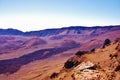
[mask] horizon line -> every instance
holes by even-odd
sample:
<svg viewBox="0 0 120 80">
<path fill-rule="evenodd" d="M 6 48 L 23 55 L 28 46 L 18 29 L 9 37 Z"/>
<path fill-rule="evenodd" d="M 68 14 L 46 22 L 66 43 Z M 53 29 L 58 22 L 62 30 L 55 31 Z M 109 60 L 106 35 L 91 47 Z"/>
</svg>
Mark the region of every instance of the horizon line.
<svg viewBox="0 0 120 80">
<path fill-rule="evenodd" d="M 99 27 L 99 28 L 103 27 L 101 28 L 106 27 L 119 27 L 120 25 L 120 24 L 118 25 L 110 25 L 98 26 L 68 26 L 64 27 L 52 28 L 41 29 L 35 30 L 25 31 L 19 29 L 13 28 L 0 28 L 0 29 L 5 30 L 14 29 L 12 30 L 17 30 L 23 32 L 31 32 L 32 31 L 32 32 L 35 31 L 50 30 L 53 29 L 61 29 L 75 27 L 73 28 L 78 27 L 91 28 Z"/>
</svg>

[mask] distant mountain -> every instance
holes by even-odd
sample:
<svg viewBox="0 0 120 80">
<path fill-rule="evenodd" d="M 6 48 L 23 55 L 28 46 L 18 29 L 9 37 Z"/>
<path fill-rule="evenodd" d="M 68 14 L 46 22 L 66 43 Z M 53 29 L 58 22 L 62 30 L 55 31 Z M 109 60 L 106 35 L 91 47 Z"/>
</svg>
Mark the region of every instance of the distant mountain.
<svg viewBox="0 0 120 80">
<path fill-rule="evenodd" d="M 0 35 L 22 35 L 23 33 L 23 32 L 16 29 L 12 29 L 11 28 L 7 29 L 0 29 Z"/>
<path fill-rule="evenodd" d="M 105 66 L 107 67 L 110 61 L 111 63 L 112 59 L 112 58 L 108 57 L 113 55 L 115 54 L 113 53 L 118 53 L 118 58 L 120 58 L 120 56 L 118 52 L 120 51 L 119 42 L 109 44 L 111 45 L 104 48 L 103 49 L 103 44 L 106 39 L 109 39 L 111 43 L 112 42 L 118 38 L 120 37 L 120 26 L 106 26 L 102 27 L 98 26 L 94 27 L 90 27 L 72 26 L 74 27 L 69 27 L 54 29 L 48 29 L 36 31 L 23 32 L 15 29 L 0 29 L 0 80 L 13 80 L 17 78 L 21 80 L 25 79 L 30 80 L 37 80 L 35 79 L 42 80 L 50 80 L 48 79 L 43 79 L 47 76 L 50 76 L 52 73 L 60 71 L 59 75 L 53 80 L 58 80 L 58 78 L 62 78 L 64 80 L 72 80 L 67 77 L 73 77 L 75 76 L 71 74 L 76 74 L 80 76 L 82 76 L 76 73 L 69 72 L 69 69 L 65 69 L 68 68 L 75 63 L 75 67 L 77 68 L 76 62 L 78 62 L 75 60 L 81 61 L 82 59 L 83 64 L 79 64 L 78 66 L 84 65 L 84 61 L 85 61 L 85 65 L 90 64 L 90 69 L 95 69 L 97 70 L 96 66 L 91 66 L 91 63 L 88 62 L 91 61 L 94 65 L 94 60 L 98 64 L 103 68 L 105 62 Z M 62 74 L 61 71 L 65 71 L 62 69 L 64 64 L 64 70 L 68 70 L 68 74 L 66 72 Z M 77 51 L 84 51 L 76 54 L 79 56 L 77 58 L 75 52 L 79 52 Z M 91 53 L 86 54 L 82 53 L 86 51 Z M 70 59 L 66 62 L 66 67 L 64 63 L 68 58 Z M 113 62 L 114 64 L 114 60 L 111 64 L 113 64 L 112 66 L 116 65 L 116 61 L 114 65 Z M 88 59 L 90 60 L 86 63 L 85 59 L 86 60 L 88 60 Z M 75 57 L 71 58 L 73 55 L 75 55 Z M 79 55 L 83 54 L 82 57 Z M 84 56 L 84 55 L 88 55 L 89 56 Z M 74 72 L 72 69 L 70 70 Z M 115 60 L 114 55 L 113 57 Z M 120 68 L 120 66 L 117 67 Z M 70 60 L 70 64 L 69 61 L 69 60 Z M 86 71 L 86 66 L 85 69 Z M 53 76 L 54 78 L 54 73 Z"/>
<path fill-rule="evenodd" d="M 104 33 L 108 31 L 120 30 L 120 26 L 106 26 L 102 27 L 98 26 L 94 27 L 87 27 L 75 26 L 71 26 L 73 27 L 69 27 L 54 29 L 47 29 L 38 31 L 34 31 L 26 32 L 23 34 L 26 36 L 38 36 L 42 37 L 46 36 L 59 35 L 87 35 L 96 34 L 100 34 Z"/>
<path fill-rule="evenodd" d="M 105 33 L 109 31 L 113 31 L 120 30 L 120 25 L 116 26 L 103 26 L 89 27 L 75 26 L 61 28 L 55 29 L 48 29 L 36 31 L 23 32 L 15 29 L 0 29 L 0 35 L 16 35 L 31 36 L 37 36 L 42 37 L 46 36 L 59 35 L 90 35 L 94 34 L 92 35 L 97 34 L 101 34 Z"/>
</svg>

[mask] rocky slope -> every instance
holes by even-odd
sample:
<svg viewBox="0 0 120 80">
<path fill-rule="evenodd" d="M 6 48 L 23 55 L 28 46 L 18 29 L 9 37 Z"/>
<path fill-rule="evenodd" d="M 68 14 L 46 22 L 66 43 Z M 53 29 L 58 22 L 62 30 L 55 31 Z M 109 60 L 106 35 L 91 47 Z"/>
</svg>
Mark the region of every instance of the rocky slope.
<svg viewBox="0 0 120 80">
<path fill-rule="evenodd" d="M 13 29 L 13 33 L 9 34 L 9 31 L 8 32 L 8 34 L 2 34 L 0 36 L 0 80 L 41 80 L 52 73 L 57 71 L 57 74 L 59 70 L 63 71 L 66 75 L 64 76 L 68 79 L 65 80 L 67 80 L 71 79 L 70 75 L 68 78 L 65 76 L 69 75 L 64 71 L 66 71 L 71 72 L 68 70 L 72 69 L 81 63 L 83 63 L 79 66 L 84 65 L 89 65 L 88 67 L 94 64 L 96 67 L 96 63 L 93 63 L 93 60 L 97 60 L 98 56 L 101 54 L 103 55 L 100 59 L 104 56 L 109 56 L 105 54 L 102 53 L 105 53 L 105 49 L 107 50 L 106 48 L 102 49 L 97 49 L 101 47 L 102 47 L 104 40 L 108 38 L 112 41 L 113 41 L 118 37 L 120 36 L 120 27 L 118 26 L 108 26 L 104 27 L 95 27 L 91 28 L 87 27 L 73 27 L 57 29 L 49 29 L 40 31 L 24 32 L 17 34 L 16 33 L 14 34 L 13 35 L 14 31 Z M 70 62 L 66 62 L 66 65 L 65 66 L 64 63 L 68 58 L 72 57 L 75 53 L 77 54 L 76 57 L 74 57 L 68 60 Z M 89 54 L 88 58 L 90 60 L 86 60 L 86 58 L 79 57 L 84 55 L 82 54 L 87 55 Z M 94 52 L 95 53 L 97 53 L 93 55 L 96 57 L 92 57 Z M 80 50 L 82 50 L 80 52 L 76 53 L 76 52 Z M 108 51 L 111 53 L 109 50 L 113 50 L 112 49 L 108 49 Z M 61 69 L 63 67 L 64 64 L 64 69 L 62 70 Z M 119 51 L 119 46 L 117 48 Z M 87 62 L 82 62 L 85 60 Z M 5 33 L 7 32 L 7 30 L 6 29 Z M 99 50 L 103 50 L 104 51 L 99 51 Z M 49 80 L 50 78 L 49 79 L 47 78 L 46 80 Z M 53 78 L 51 79 L 55 79 L 57 78 Z M 90 74 L 93 72 L 91 71 L 90 70 L 91 73 Z M 113 45 L 113 43 L 110 44 Z M 93 51 L 92 52 L 88 52 L 91 51 Z M 91 57 L 90 55 L 92 53 Z M 73 62 L 70 61 L 73 60 Z M 69 69 L 65 69 L 67 68 L 69 68 Z M 77 70 L 76 67 L 75 70 Z M 62 78 L 64 77 L 59 77 Z M 57 65 L 57 69 L 56 67 Z"/>
<path fill-rule="evenodd" d="M 43 80 L 120 80 L 120 39 L 116 39 L 116 41 L 112 42 L 112 43 L 108 41 L 104 43 L 104 47 L 99 49 L 95 49 L 90 52 L 86 51 L 80 51 L 75 54 L 76 55 L 72 57 L 65 62 L 64 66 L 59 72 L 55 72 L 48 77 L 47 77 Z"/>
</svg>

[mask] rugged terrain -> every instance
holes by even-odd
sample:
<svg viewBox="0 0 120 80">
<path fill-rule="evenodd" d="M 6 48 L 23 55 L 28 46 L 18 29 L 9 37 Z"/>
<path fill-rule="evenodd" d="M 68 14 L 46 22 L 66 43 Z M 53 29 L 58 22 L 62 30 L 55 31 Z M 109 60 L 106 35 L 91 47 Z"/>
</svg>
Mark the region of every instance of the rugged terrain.
<svg viewBox="0 0 120 80">
<path fill-rule="evenodd" d="M 120 80 L 120 38 L 115 41 L 111 43 L 112 42 L 107 41 L 104 43 L 103 47 L 99 49 L 95 49 L 91 51 L 80 51 L 75 54 L 76 55 L 72 57 L 66 61 L 63 68 L 58 72 L 53 72 L 55 73 L 51 74 L 51 76 L 46 78 L 45 80 Z"/>
<path fill-rule="evenodd" d="M 116 25 L 118 26 L 114 26 L 94 27 L 82 27 L 78 26 L 74 27 L 68 27 L 57 29 L 49 29 L 37 31 L 23 32 L 18 30 L 12 29 L 0 29 L 0 80 L 41 80 L 45 78 L 47 80 L 46 76 L 49 76 L 54 72 L 60 73 L 59 72 L 63 67 L 66 60 L 71 57 L 77 52 L 80 50 L 81 51 L 94 51 L 94 47 L 95 49 L 95 53 L 97 54 L 94 54 L 96 58 L 92 57 L 87 57 L 91 59 L 91 60 L 94 59 L 96 60 L 100 54 L 99 53 L 99 49 L 97 48 L 101 48 L 103 45 L 104 40 L 108 38 L 109 39 L 113 42 L 116 38 L 120 37 L 120 26 Z M 101 51 L 102 56 L 106 56 L 105 54 L 103 55 Z M 89 60 L 87 63 L 91 63 Z M 113 43 L 110 44 L 113 45 Z M 54 78 L 57 79 L 59 78 Z M 98 54 L 97 52 L 98 50 Z"/>
</svg>

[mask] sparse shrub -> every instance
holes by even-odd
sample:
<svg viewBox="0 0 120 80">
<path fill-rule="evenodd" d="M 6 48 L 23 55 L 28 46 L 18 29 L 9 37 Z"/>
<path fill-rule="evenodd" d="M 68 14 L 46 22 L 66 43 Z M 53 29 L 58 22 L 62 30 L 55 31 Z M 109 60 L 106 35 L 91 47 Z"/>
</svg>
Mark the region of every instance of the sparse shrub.
<svg viewBox="0 0 120 80">
<path fill-rule="evenodd" d="M 113 57 L 117 58 L 119 56 L 116 54 L 112 55 L 111 53 L 109 56 L 112 60 Z"/>
<path fill-rule="evenodd" d="M 66 63 L 65 61 L 64 68 L 69 69 L 78 65 L 79 64 L 81 63 L 77 61 L 67 61 Z"/>
<path fill-rule="evenodd" d="M 91 52 L 95 52 L 95 48 L 94 47 L 91 51 Z"/>
<path fill-rule="evenodd" d="M 114 58 L 113 57 L 112 54 L 109 55 L 110 59 Z"/>
<path fill-rule="evenodd" d="M 71 75 L 71 76 L 73 80 L 75 80 L 74 74 Z"/>
<path fill-rule="evenodd" d="M 79 51 L 74 55 L 81 56 L 88 52 L 89 51 Z"/>
<path fill-rule="evenodd" d="M 56 78 L 58 75 L 59 74 L 54 72 L 50 77 L 52 80 L 52 78 Z"/>
<path fill-rule="evenodd" d="M 64 66 L 66 69 L 72 68 L 75 64 L 73 63 L 75 62 L 67 61 Z"/>
<path fill-rule="evenodd" d="M 64 78 L 66 77 L 65 75 Z"/>
<path fill-rule="evenodd" d="M 116 71 L 120 71 L 120 65 L 118 65 L 115 70 Z"/>
<path fill-rule="evenodd" d="M 98 62 L 95 66 L 96 67 L 94 68 L 101 69 L 100 62 Z"/>
<path fill-rule="evenodd" d="M 115 54 L 114 57 L 117 58 L 118 56 L 119 55 Z"/>
<path fill-rule="evenodd" d="M 109 57 L 112 57 L 112 54 L 110 54 Z"/>
<path fill-rule="evenodd" d="M 111 41 L 108 39 L 107 39 L 104 41 L 103 48 L 106 48 L 104 47 L 110 45 Z"/>
<path fill-rule="evenodd" d="M 119 43 L 116 48 L 116 50 L 120 51 L 120 43 Z"/>
</svg>

